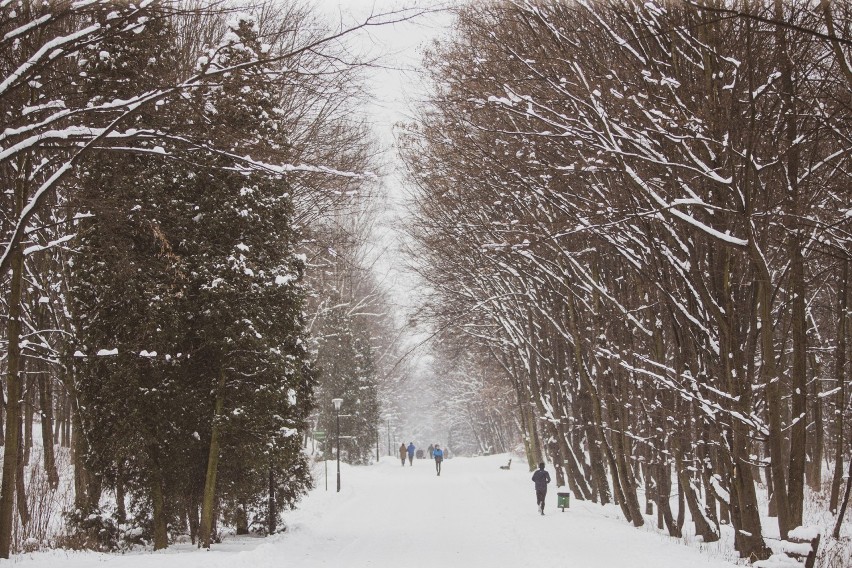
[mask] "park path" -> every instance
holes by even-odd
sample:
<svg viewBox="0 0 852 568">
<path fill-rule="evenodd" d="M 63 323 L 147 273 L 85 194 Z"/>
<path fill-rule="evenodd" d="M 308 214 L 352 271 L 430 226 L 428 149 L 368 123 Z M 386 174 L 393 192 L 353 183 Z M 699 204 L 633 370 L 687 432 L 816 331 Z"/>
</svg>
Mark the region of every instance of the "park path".
<svg viewBox="0 0 852 568">
<path fill-rule="evenodd" d="M 398 459 L 385 457 L 376 465 L 356 467 L 342 466 L 342 492 L 336 493 L 335 463 L 329 461 L 329 483 L 326 491 L 321 465 L 314 466 L 318 485 L 296 510 L 286 513 L 288 532 L 268 538 L 233 538 L 209 551 L 199 551 L 183 544 L 158 553 L 135 553 L 118 556 L 83 553 L 52 552 L 17 558 L 17 563 L 28 568 L 56 567 L 57 555 L 61 555 L 63 568 L 372 568 L 507 568 L 535 566 L 585 568 L 677 568 L 699 565 L 709 568 L 728 568 L 733 565 L 647 529 L 636 529 L 621 520 L 617 508 L 573 501 L 565 513 L 556 509 L 556 488 L 550 489 L 545 517 L 537 513 L 532 482 L 524 464 L 515 458 L 509 471 L 499 469 L 508 456 L 475 457 L 447 459 L 439 478 L 430 460 L 415 460 L 414 465 L 402 467 Z"/>
</svg>

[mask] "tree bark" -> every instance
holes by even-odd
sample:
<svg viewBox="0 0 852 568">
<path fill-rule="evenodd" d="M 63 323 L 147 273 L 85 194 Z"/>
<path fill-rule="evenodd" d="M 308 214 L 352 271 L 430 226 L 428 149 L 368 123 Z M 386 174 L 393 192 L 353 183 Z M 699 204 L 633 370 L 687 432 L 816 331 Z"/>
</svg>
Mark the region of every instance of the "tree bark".
<svg viewBox="0 0 852 568">
<path fill-rule="evenodd" d="M 85 437 L 83 434 L 81 414 L 78 409 L 78 403 L 75 391 L 71 392 L 69 397 L 70 405 L 71 422 L 73 422 L 73 428 L 71 428 L 71 436 L 70 445 L 72 449 L 72 461 L 74 469 L 75 508 L 82 510 L 87 510 L 89 500 L 87 496 L 90 474 L 84 460 L 88 449 Z"/>
<path fill-rule="evenodd" d="M 792 383 L 791 387 L 792 421 L 790 429 L 790 448 L 788 474 L 786 527 L 783 526 L 779 507 L 779 526 L 782 538 L 786 538 L 787 531 L 802 524 L 806 451 L 807 419 L 807 328 L 805 298 L 806 292 L 801 237 L 795 227 L 789 238 L 789 250 L 791 266 L 789 287 L 792 298 L 791 323 L 793 358 L 791 373 Z M 778 41 L 781 73 L 781 95 L 785 119 L 786 165 L 787 184 L 790 190 L 789 207 L 794 218 L 799 218 L 799 146 L 796 142 L 798 131 L 796 101 L 794 94 L 793 67 L 787 41 L 787 30 L 782 26 L 775 26 Z M 782 22 L 784 17 L 783 0 L 775 0 L 775 16 Z M 772 455 L 773 462 L 781 455 Z"/>
<path fill-rule="evenodd" d="M 186 501 L 186 513 L 188 520 L 191 542 L 194 546 L 197 542 L 200 526 L 199 509 L 198 496 L 194 487 L 192 487 Z"/>
<path fill-rule="evenodd" d="M 852 462 L 850 462 L 850 466 L 847 475 L 846 485 L 844 495 L 832 535 L 836 539 L 840 539 L 840 533 L 841 527 L 850 498 L 850 493 L 852 493 Z"/>
<path fill-rule="evenodd" d="M 823 403 L 821 399 L 821 384 L 819 379 L 823 374 L 822 364 L 817 362 L 815 356 L 810 356 L 814 379 L 811 382 L 810 405 L 813 427 L 813 434 L 812 443 L 808 445 L 809 453 L 809 461 L 806 473 L 808 485 L 812 491 L 817 492 L 821 490 L 823 473 L 822 466 L 825 444 L 825 430 L 823 416 Z"/>
<path fill-rule="evenodd" d="M 10 555 L 13 526 L 14 521 L 13 516 L 17 481 L 21 415 L 21 400 L 22 390 L 20 374 L 21 360 L 20 340 L 21 336 L 22 314 L 21 306 L 24 259 L 20 245 L 14 249 L 11 261 L 11 279 L 8 300 L 8 312 L 7 335 L 8 345 L 6 383 L 8 396 L 6 408 L 6 424 L 4 440 L 4 452 L 2 482 L 0 486 L 0 558 L 8 559 Z M 23 189 L 19 183 L 16 189 L 15 210 L 19 212 L 23 205 Z"/>
<path fill-rule="evenodd" d="M 210 548 L 215 506 L 215 489 L 219 457 L 219 430 L 224 408 L 225 380 L 225 369 L 223 365 L 220 370 L 220 374 L 216 393 L 215 408 L 211 428 L 211 437 L 203 497 L 199 536 L 199 547 Z"/>
<path fill-rule="evenodd" d="M 21 369 L 21 373 L 26 379 L 22 382 L 24 386 L 24 391 L 23 395 L 24 401 L 24 405 L 22 414 L 23 418 L 23 436 L 22 441 L 24 450 L 21 455 L 24 465 L 28 465 L 30 461 L 31 450 L 33 443 L 33 427 L 35 403 L 34 389 L 35 381 L 31 375 L 27 377 L 27 372 L 24 368 L 25 364 L 22 356 Z"/>
<path fill-rule="evenodd" d="M 274 469 L 270 463 L 269 472 L 268 505 L 268 513 L 267 526 L 268 534 L 273 535 L 277 529 L 277 514 L 278 516 L 277 508 L 275 486 L 275 482 Z"/>
<path fill-rule="evenodd" d="M 787 479 L 783 447 L 784 437 L 784 427 L 782 417 L 782 402 L 780 392 L 780 377 L 777 372 L 775 362 L 773 334 L 773 324 L 770 307 L 771 293 L 769 288 L 768 273 L 765 273 L 763 278 L 758 282 L 760 308 L 762 367 L 766 388 L 769 434 L 768 443 L 773 490 L 770 499 L 774 501 L 778 516 L 779 531 L 783 540 L 791 528 L 787 492 Z"/>
<path fill-rule="evenodd" d="M 691 516 L 695 527 L 695 534 L 701 537 L 705 543 L 718 541 L 720 537 L 716 528 L 711 525 L 699 501 L 686 464 L 683 458 L 683 454 L 678 444 L 674 447 L 675 457 L 675 467 L 679 486 L 685 502 L 690 511 Z"/>
<path fill-rule="evenodd" d="M 682 533 L 679 525 L 675 523 L 670 503 L 671 485 L 671 465 L 664 456 L 660 456 L 661 462 L 655 466 L 656 474 L 656 492 L 658 513 L 662 518 L 670 536 L 680 538 Z"/>
<path fill-rule="evenodd" d="M 49 485 L 53 490 L 57 489 L 59 482 L 59 478 L 55 460 L 54 447 L 53 422 L 53 398 L 51 386 L 51 379 L 46 373 L 42 373 L 39 378 L 39 404 L 41 412 L 43 456 L 44 466 Z"/>
<path fill-rule="evenodd" d="M 848 260 L 843 260 L 841 281 L 839 287 L 837 340 L 834 371 L 835 385 L 838 390 L 834 398 L 834 447 L 835 451 L 834 460 L 834 467 L 829 504 L 829 510 L 833 513 L 837 511 L 844 464 L 844 456 L 843 447 L 845 404 L 846 349 L 848 296 L 849 264 Z"/>
<path fill-rule="evenodd" d="M 603 432 L 601 403 L 597 390 L 587 374 L 581 347 L 579 343 L 580 334 L 577 319 L 576 309 L 573 298 L 569 296 L 566 305 L 571 335 L 573 336 L 573 360 L 576 367 L 577 376 L 580 377 L 580 397 L 586 397 L 589 413 L 587 424 L 587 437 L 589 441 L 589 450 L 593 473 L 596 467 L 603 468 L 604 460 L 610 466 L 615 497 L 628 519 L 632 521 L 630 512 L 626 505 L 621 491 L 616 463 Z M 603 476 L 597 475 L 597 488 L 602 504 L 606 504 L 611 501 L 608 483 L 604 472 Z"/>
<path fill-rule="evenodd" d="M 22 526 L 26 527 L 30 521 L 30 514 L 28 506 L 25 483 L 26 462 L 24 459 L 24 444 L 22 438 L 22 429 L 19 427 L 18 458 L 17 465 L 18 469 L 16 477 L 16 503 L 18 511 L 18 515 Z"/>
<path fill-rule="evenodd" d="M 119 523 L 125 523 L 127 519 L 125 500 L 126 500 L 125 487 L 124 470 L 123 463 L 119 463 L 117 468 L 116 477 L 116 486 L 115 490 L 116 496 L 116 516 Z M 123 462 L 123 458 L 119 459 Z"/>
<path fill-rule="evenodd" d="M 248 521 L 247 506 L 245 502 L 241 500 L 237 506 L 235 527 L 237 535 L 247 535 L 249 531 L 248 528 Z"/>
<path fill-rule="evenodd" d="M 158 449 L 153 445 L 148 447 L 152 458 L 150 487 L 152 501 L 154 532 L 154 551 L 168 548 L 168 542 L 167 521 L 162 472 L 159 461 Z"/>
</svg>

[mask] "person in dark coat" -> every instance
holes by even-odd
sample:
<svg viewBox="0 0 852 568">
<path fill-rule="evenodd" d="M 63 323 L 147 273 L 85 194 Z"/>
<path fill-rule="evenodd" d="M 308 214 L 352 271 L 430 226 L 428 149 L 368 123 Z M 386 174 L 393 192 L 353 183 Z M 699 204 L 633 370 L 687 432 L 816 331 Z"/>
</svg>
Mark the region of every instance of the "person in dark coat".
<svg viewBox="0 0 852 568">
<path fill-rule="evenodd" d="M 539 468 L 532 476 L 533 483 L 534 481 L 537 500 L 537 505 L 541 515 L 544 515 L 544 511 L 545 499 L 547 491 L 547 485 L 550 483 L 551 479 L 548 472 L 544 470 L 545 464 L 540 462 Z"/>
<path fill-rule="evenodd" d="M 407 451 L 406 447 L 404 443 L 401 443 L 400 447 L 399 448 L 399 454 L 401 461 L 401 465 L 404 466 L 406 461 Z"/>
<path fill-rule="evenodd" d="M 438 444 L 435 444 L 433 452 L 433 458 L 435 462 L 437 475 L 440 476 L 441 472 L 441 466 L 443 459 L 443 452 Z"/>
<path fill-rule="evenodd" d="M 431 443 L 428 447 L 429 459 L 434 459 L 434 445 L 432 444 Z"/>
<path fill-rule="evenodd" d="M 412 441 L 410 443 L 407 449 L 408 457 L 409 461 L 409 465 L 413 465 L 413 458 L 415 453 L 415 449 L 416 449 Z"/>
</svg>

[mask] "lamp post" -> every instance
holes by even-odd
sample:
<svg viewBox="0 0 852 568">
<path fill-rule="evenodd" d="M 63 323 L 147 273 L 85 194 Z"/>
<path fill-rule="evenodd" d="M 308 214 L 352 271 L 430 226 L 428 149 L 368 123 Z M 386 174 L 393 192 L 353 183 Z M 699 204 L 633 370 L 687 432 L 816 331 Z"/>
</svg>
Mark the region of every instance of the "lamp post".
<svg viewBox="0 0 852 568">
<path fill-rule="evenodd" d="M 337 430 L 337 492 L 340 492 L 341 486 L 340 461 L 340 415 L 339 411 L 343 400 L 342 398 L 334 398 L 332 401 L 336 412 Z"/>
</svg>

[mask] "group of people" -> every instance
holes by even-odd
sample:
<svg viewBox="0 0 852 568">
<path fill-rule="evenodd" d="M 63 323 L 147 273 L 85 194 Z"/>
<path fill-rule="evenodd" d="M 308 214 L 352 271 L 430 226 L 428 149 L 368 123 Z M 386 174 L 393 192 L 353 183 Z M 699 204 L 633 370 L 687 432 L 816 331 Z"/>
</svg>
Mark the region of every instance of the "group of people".
<svg viewBox="0 0 852 568">
<path fill-rule="evenodd" d="M 547 487 L 551 480 L 549 473 L 545 469 L 545 464 L 540 462 L 539 469 L 532 475 L 532 480 L 535 485 L 537 503 L 537 507 L 541 515 L 544 515 L 545 498 L 547 491 Z M 434 460 L 437 474 L 439 477 L 441 473 L 441 465 L 445 456 L 445 452 L 441 449 L 439 444 L 430 445 L 428 448 L 429 457 Z M 412 466 L 416 448 L 412 441 L 407 447 L 403 441 L 399 448 L 399 454 L 401 461 L 401 465 L 404 467 L 407 458 L 410 466 Z"/>
<path fill-rule="evenodd" d="M 441 449 L 439 444 L 429 445 L 428 450 L 430 459 L 434 460 L 437 474 L 439 477 L 441 473 L 441 465 L 445 456 L 445 452 Z M 407 458 L 410 466 L 412 466 L 416 448 L 412 441 L 410 442 L 407 448 L 403 441 L 399 448 L 399 454 L 401 461 L 401 465 L 404 467 Z"/>
</svg>

